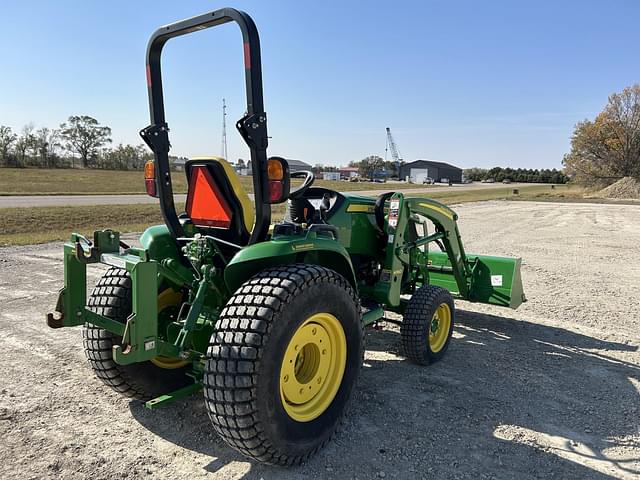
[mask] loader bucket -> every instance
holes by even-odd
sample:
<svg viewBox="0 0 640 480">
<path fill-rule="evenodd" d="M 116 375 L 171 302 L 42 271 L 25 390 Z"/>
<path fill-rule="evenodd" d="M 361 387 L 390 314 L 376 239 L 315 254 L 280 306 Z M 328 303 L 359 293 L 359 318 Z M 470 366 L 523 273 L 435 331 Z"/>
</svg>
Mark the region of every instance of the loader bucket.
<svg viewBox="0 0 640 480">
<path fill-rule="evenodd" d="M 472 275 L 468 281 L 469 289 L 469 296 L 465 300 L 508 307 L 515 309 L 525 301 L 520 270 L 521 258 L 502 257 L 468 254 L 467 261 Z M 429 251 L 428 256 L 429 284 L 440 286 L 461 297 L 456 281 L 451 270 L 451 265 L 446 253 Z"/>
</svg>

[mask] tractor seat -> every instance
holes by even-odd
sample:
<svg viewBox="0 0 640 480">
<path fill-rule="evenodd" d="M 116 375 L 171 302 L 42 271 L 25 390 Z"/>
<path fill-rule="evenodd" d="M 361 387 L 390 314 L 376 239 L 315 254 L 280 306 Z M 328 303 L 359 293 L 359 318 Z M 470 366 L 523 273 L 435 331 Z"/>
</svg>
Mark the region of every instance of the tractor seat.
<svg viewBox="0 0 640 480">
<path fill-rule="evenodd" d="M 255 213 L 253 204 L 233 168 L 227 161 L 220 157 L 195 157 L 186 162 L 185 169 L 188 185 L 188 189 L 185 212 L 180 219 L 182 223 L 190 222 L 205 233 L 210 233 L 214 236 L 239 245 L 247 245 L 253 226 Z"/>
</svg>

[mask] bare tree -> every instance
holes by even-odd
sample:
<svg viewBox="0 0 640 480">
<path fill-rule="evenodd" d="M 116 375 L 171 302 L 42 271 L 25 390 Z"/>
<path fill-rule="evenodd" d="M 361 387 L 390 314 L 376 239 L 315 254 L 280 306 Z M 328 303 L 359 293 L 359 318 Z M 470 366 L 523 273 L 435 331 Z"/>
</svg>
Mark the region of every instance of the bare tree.
<svg viewBox="0 0 640 480">
<path fill-rule="evenodd" d="M 16 166 L 22 167 L 26 166 L 26 161 L 27 151 L 30 149 L 34 142 L 33 130 L 34 126 L 31 122 L 23 127 L 21 135 L 17 139 L 15 146 L 16 156 Z"/>
<path fill-rule="evenodd" d="M 11 127 L 5 126 L 0 125 L 0 159 L 4 165 L 9 165 L 10 161 L 9 155 L 11 146 L 17 139 L 17 135 L 13 133 Z"/>
<path fill-rule="evenodd" d="M 111 130 L 109 127 L 100 125 L 98 121 L 92 117 L 84 115 L 82 116 L 70 116 L 67 122 L 60 125 L 61 132 L 61 136 L 66 142 L 67 149 L 78 154 L 84 167 L 88 167 L 89 160 L 96 157 L 101 147 L 108 143 L 111 143 Z"/>
<path fill-rule="evenodd" d="M 103 149 L 99 157 L 98 162 L 99 168 L 125 170 L 139 170 L 143 168 L 144 164 L 147 160 L 152 158 L 152 154 L 148 150 L 146 146 L 142 145 L 135 146 L 128 144 L 120 144 L 113 148 Z M 170 161 L 175 157 L 169 156 Z"/>
<path fill-rule="evenodd" d="M 55 167 L 56 156 L 55 152 L 60 146 L 60 142 L 59 131 L 55 129 L 51 129 L 44 127 L 36 131 L 35 136 L 35 141 L 36 147 L 40 160 L 41 166 L 49 168 Z"/>
</svg>

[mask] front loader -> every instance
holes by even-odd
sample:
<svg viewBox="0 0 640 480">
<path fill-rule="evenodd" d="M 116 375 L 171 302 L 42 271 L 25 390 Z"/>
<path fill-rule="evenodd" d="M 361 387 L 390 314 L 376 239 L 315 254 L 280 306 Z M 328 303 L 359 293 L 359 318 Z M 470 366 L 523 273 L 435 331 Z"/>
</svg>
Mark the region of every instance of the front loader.
<svg viewBox="0 0 640 480">
<path fill-rule="evenodd" d="M 64 247 L 64 281 L 54 313 L 46 315 L 51 328 L 82 326 L 84 351 L 96 376 L 113 389 L 153 409 L 201 390 L 214 430 L 232 447 L 260 461 L 287 466 L 305 461 L 329 440 L 343 415 L 364 358 L 363 329 L 391 311 L 403 315 L 400 330 L 406 357 L 425 365 L 439 360 L 448 349 L 455 321 L 454 298 L 516 308 L 524 301 L 519 259 L 466 254 L 457 228 L 457 214 L 446 206 L 429 199 L 407 197 L 401 192 L 390 192 L 373 199 L 314 186 L 313 172 L 291 173 L 284 157 L 267 157 L 267 118 L 263 104 L 259 37 L 255 25 L 247 13 L 225 8 L 159 28 L 152 36 L 147 51 L 147 77 L 151 122 L 140 134 L 155 155 L 144 171 L 147 193 L 157 198 L 166 223 L 149 227 L 140 238 L 140 248 L 126 245 L 115 230 L 96 231 L 91 240 L 74 233 Z M 184 212 L 176 212 L 169 166 L 169 131 L 164 112 L 161 67 L 161 50 L 169 39 L 229 22 L 236 22 L 243 36 L 247 112 L 235 125 L 251 151 L 254 199 L 250 199 L 228 161 L 218 157 L 194 157 L 184 166 L 189 188 Z M 87 297 L 86 265 L 101 264 L 108 268 Z M 271 224 L 271 204 L 288 203 L 285 221 Z M 304 179 L 299 188 L 291 189 L 291 177 Z"/>
</svg>

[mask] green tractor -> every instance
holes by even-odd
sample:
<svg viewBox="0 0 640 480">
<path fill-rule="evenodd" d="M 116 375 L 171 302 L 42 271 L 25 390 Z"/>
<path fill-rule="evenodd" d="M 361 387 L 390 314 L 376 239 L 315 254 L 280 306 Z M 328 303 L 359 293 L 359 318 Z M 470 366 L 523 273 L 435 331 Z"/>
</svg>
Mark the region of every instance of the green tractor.
<svg viewBox="0 0 640 480">
<path fill-rule="evenodd" d="M 524 301 L 519 259 L 465 254 L 456 222 L 457 214 L 445 205 L 426 198 L 408 198 L 399 192 L 384 193 L 376 199 L 315 187 L 313 172 L 290 174 L 286 159 L 267 156 L 267 117 L 264 110 L 259 39 L 255 24 L 246 13 L 226 8 L 159 28 L 151 37 L 147 52 L 147 77 L 151 122 L 140 134 L 155 155 L 144 170 L 147 193 L 157 198 L 166 224 L 149 227 L 140 238 L 141 249 L 123 243 L 118 232 L 109 229 L 94 232 L 92 242 L 76 233 L 64 247 L 64 281 L 54 313 L 46 315 L 50 328 L 83 326 L 83 343 L 88 362 L 98 378 L 118 392 L 153 409 L 202 390 L 208 414 L 216 432 L 232 447 L 255 459 L 274 464 L 288 465 L 303 462 L 328 442 L 344 414 L 363 361 L 365 327 L 382 319 L 386 310 L 402 315 L 400 331 L 406 357 L 424 365 L 440 360 L 450 344 L 455 320 L 454 298 L 515 308 Z M 185 212 L 178 214 L 174 202 L 168 156 L 170 145 L 164 109 L 161 73 L 161 49 L 170 38 L 235 21 L 243 35 L 247 110 L 236 126 L 251 152 L 254 197 L 252 201 L 225 158 L 194 158 L 185 165 L 188 189 Z M 99 263 L 109 266 L 87 299 L 86 264 Z M 272 225 L 270 205 L 289 202 L 285 221 Z M 290 177 L 304 177 L 299 188 L 290 189 Z"/>
</svg>

